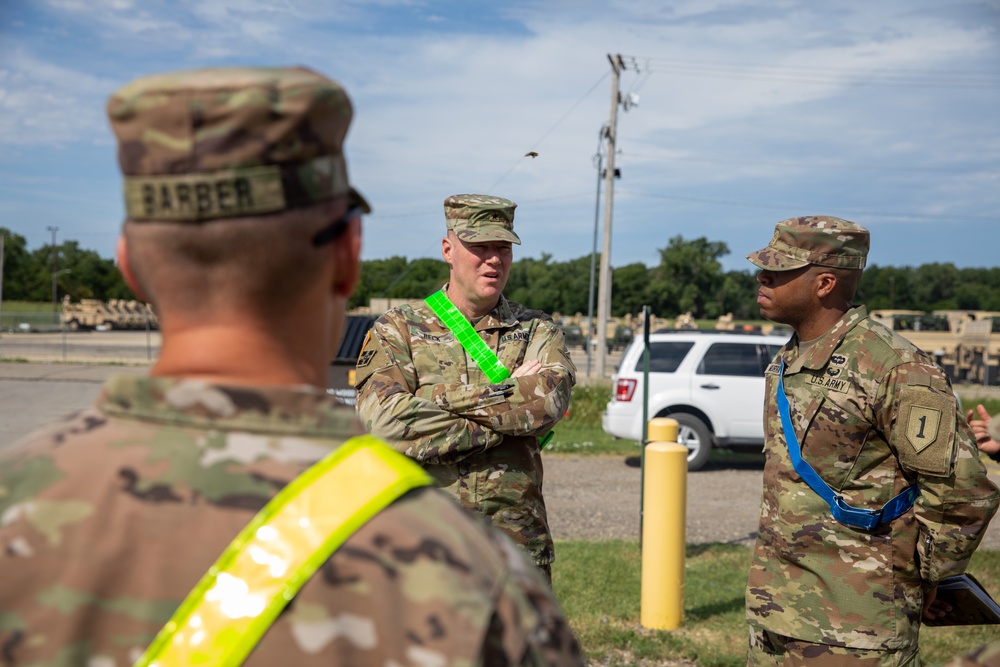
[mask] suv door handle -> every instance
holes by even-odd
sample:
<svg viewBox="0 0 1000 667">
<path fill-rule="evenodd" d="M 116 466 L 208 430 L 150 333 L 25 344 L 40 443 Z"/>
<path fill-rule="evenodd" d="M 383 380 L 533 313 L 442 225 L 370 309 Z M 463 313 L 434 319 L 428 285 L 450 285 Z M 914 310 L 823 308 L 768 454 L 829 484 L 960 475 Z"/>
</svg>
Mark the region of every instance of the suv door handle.
<svg viewBox="0 0 1000 667">
<path fill-rule="evenodd" d="M 719 385 L 715 384 L 703 384 L 699 386 L 704 389 L 719 389 L 720 387 Z"/>
</svg>

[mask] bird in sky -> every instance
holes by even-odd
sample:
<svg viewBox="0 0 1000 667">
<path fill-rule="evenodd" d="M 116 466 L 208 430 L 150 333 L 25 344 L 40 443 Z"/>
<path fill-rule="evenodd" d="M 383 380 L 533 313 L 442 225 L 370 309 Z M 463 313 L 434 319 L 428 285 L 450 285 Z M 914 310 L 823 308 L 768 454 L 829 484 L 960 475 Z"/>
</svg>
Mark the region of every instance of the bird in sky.
<svg viewBox="0 0 1000 667">
<path fill-rule="evenodd" d="M 534 151 L 530 151 L 524 155 L 526 156 L 524 157 L 529 157 L 534 158 L 538 156 L 538 153 Z"/>
</svg>

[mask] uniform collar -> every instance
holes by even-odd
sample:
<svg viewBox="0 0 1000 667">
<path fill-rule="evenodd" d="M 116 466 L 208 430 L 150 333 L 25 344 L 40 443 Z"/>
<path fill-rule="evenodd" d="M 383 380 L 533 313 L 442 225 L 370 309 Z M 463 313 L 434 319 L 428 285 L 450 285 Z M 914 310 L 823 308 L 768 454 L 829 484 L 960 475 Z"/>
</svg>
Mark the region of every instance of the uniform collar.
<svg viewBox="0 0 1000 667">
<path fill-rule="evenodd" d="M 505 297 L 501 294 L 498 302 L 496 306 L 476 323 L 473 328 L 477 331 L 486 331 L 507 328 L 517 325 L 518 321 L 514 316 L 513 311 Z M 445 283 L 441 289 L 447 294 L 448 283 Z"/>
<path fill-rule="evenodd" d="M 806 369 L 817 370 L 825 367 L 847 333 L 867 317 L 866 307 L 862 305 L 852 308 L 845 313 L 832 328 L 818 339 L 801 355 L 792 360 L 788 365 L 787 372 L 793 373 Z M 797 333 L 786 346 L 786 351 L 783 357 L 788 358 L 787 352 L 798 347 L 798 338 Z"/>
<path fill-rule="evenodd" d="M 280 434 L 293 434 L 308 437 L 335 435 L 340 438 L 361 434 L 363 430 L 352 409 L 338 402 L 321 389 L 305 385 L 295 387 L 277 386 L 262 387 L 214 384 L 198 380 L 178 378 L 155 378 L 143 376 L 114 376 L 107 381 L 97 401 L 97 408 L 109 415 L 175 425 Z"/>
</svg>

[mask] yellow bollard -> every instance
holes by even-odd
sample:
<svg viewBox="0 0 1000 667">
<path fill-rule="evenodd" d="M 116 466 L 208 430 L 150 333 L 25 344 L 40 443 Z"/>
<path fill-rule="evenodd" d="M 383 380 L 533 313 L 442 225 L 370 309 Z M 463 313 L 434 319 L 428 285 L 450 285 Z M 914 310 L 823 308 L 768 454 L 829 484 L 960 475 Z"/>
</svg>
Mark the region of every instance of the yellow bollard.
<svg viewBox="0 0 1000 667">
<path fill-rule="evenodd" d="M 680 627 L 683 616 L 685 549 L 687 448 L 677 443 L 678 425 L 676 420 L 668 418 L 656 418 L 649 421 L 648 430 L 649 444 L 645 446 L 643 480 L 643 516 L 641 570 L 641 601 L 640 624 L 651 629 L 670 630 Z"/>
</svg>

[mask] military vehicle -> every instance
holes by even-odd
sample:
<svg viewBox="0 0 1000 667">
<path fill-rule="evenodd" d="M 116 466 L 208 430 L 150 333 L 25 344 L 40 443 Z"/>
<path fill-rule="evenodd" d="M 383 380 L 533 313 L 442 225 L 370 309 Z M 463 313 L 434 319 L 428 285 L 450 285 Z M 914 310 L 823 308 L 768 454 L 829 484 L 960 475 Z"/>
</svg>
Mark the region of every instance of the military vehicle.
<svg viewBox="0 0 1000 667">
<path fill-rule="evenodd" d="M 578 347 L 582 349 L 586 349 L 586 340 L 581 325 L 570 323 L 568 324 L 562 324 L 558 325 L 563 333 L 565 343 L 568 349 Z"/>
<path fill-rule="evenodd" d="M 960 381 L 988 385 L 1000 385 L 1000 312 L 992 311 L 973 311 L 969 313 L 971 320 L 965 324 L 959 338 L 957 354 L 956 376 Z"/>
<path fill-rule="evenodd" d="M 77 303 L 72 303 L 68 294 L 62 301 L 61 321 L 69 330 L 88 329 L 99 329 L 103 330 L 118 329 L 133 329 L 157 328 L 157 319 L 151 308 L 147 304 L 133 300 L 115 299 L 105 302 L 95 299 L 83 299 Z"/>
<path fill-rule="evenodd" d="M 897 332 L 923 351 L 933 356 L 937 362 L 954 381 L 961 381 L 958 360 L 958 348 L 962 331 L 966 325 L 972 318 L 969 311 L 959 310 L 938 310 L 930 313 L 914 310 L 893 310 L 875 310 L 870 313 L 871 317 Z"/>
</svg>

